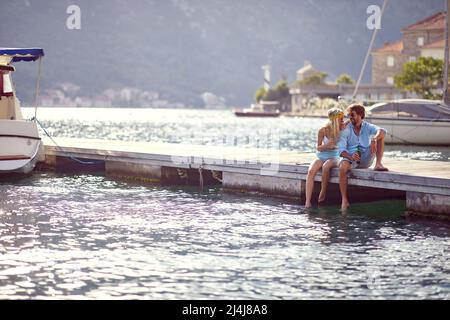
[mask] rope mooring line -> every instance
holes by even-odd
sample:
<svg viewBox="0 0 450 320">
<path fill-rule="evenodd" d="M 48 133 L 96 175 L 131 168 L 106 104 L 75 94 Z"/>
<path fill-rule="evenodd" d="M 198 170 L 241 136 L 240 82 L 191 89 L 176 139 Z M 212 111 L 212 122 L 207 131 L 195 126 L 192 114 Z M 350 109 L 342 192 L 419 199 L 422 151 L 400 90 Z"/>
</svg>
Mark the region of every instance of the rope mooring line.
<svg viewBox="0 0 450 320">
<path fill-rule="evenodd" d="M 199 188 L 200 186 L 200 191 L 202 191 L 204 186 L 203 175 L 202 171 L 203 169 L 202 165 L 200 165 L 198 169 L 199 173 L 199 181 L 200 185 Z"/>
<path fill-rule="evenodd" d="M 34 121 L 36 121 L 44 132 L 54 144 L 59 151 L 64 152 L 65 152 L 62 147 L 60 147 L 50 134 L 47 131 L 40 121 L 35 117 L 33 117 L 29 120 Z M 94 165 L 99 163 L 97 162 L 87 161 L 83 161 L 76 158 L 72 156 L 69 156 L 69 158 L 78 163 L 83 164 Z M 100 160 L 99 160 L 100 162 L 102 161 Z"/>
</svg>

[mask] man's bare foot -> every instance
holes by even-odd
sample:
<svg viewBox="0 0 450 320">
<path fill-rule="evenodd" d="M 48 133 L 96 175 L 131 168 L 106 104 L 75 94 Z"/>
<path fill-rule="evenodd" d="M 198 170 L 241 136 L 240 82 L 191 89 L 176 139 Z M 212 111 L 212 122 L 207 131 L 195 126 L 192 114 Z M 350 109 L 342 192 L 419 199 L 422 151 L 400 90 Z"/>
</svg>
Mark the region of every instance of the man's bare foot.
<svg viewBox="0 0 450 320">
<path fill-rule="evenodd" d="M 381 164 L 376 164 L 373 170 L 376 171 L 389 171 L 388 168 L 385 167 Z"/>
<path fill-rule="evenodd" d="M 326 194 L 322 194 L 322 192 L 320 192 L 318 199 L 318 204 L 322 203 L 325 199 L 326 198 Z"/>
<path fill-rule="evenodd" d="M 313 205 L 309 202 L 304 204 L 306 205 L 304 207 L 305 209 L 313 207 L 311 206 Z"/>
<path fill-rule="evenodd" d="M 350 205 L 348 201 L 344 201 L 346 202 L 342 202 L 341 207 L 341 212 L 343 212 L 343 213 L 347 211 L 349 206 Z"/>
</svg>

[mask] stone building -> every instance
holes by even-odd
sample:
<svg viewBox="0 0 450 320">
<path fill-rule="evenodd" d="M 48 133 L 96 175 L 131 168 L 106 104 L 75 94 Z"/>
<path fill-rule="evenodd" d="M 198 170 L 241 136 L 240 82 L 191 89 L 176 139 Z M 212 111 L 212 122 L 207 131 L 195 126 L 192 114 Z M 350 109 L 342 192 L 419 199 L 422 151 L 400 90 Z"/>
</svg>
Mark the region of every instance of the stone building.
<svg viewBox="0 0 450 320">
<path fill-rule="evenodd" d="M 377 85 L 394 85 L 394 79 L 395 75 L 401 73 L 402 69 L 404 63 L 408 61 L 406 55 L 402 53 L 403 47 L 403 42 L 400 40 L 393 43 L 385 43 L 383 47 L 376 49 L 371 52 L 372 56 L 372 84 Z"/>
<path fill-rule="evenodd" d="M 368 104 L 384 100 L 408 98 L 417 98 L 415 94 L 397 89 L 394 84 L 394 77 L 401 72 L 404 64 L 409 61 L 415 61 L 418 57 L 423 56 L 443 59 L 444 55 L 445 39 L 445 24 L 446 12 L 440 12 L 401 29 L 402 39 L 391 43 L 385 42 L 383 46 L 372 50 L 371 54 L 372 58 L 371 83 L 365 84 L 360 84 L 355 100 Z M 318 85 L 301 85 L 297 82 L 289 88 L 292 100 L 292 111 L 297 113 L 307 112 L 307 101 L 312 97 L 326 98 L 327 97 L 335 99 L 339 96 L 347 100 L 351 100 L 355 86 L 339 84 L 328 82 Z M 297 80 L 300 80 L 318 71 L 308 62 L 305 62 L 304 66 L 297 71 Z"/>
<path fill-rule="evenodd" d="M 445 40 L 446 39 L 442 39 L 424 46 L 420 51 L 420 55 L 426 57 L 432 57 L 436 59 L 440 59 L 444 60 Z"/>
<path fill-rule="evenodd" d="M 310 61 L 304 61 L 304 66 L 297 70 L 296 75 L 296 79 L 297 81 L 301 81 L 317 73 L 319 73 L 319 71 L 315 69 L 312 65 Z"/>
<path fill-rule="evenodd" d="M 441 12 L 417 22 L 402 29 L 402 39 L 392 43 L 385 43 L 383 46 L 372 51 L 372 84 L 377 85 L 394 85 L 394 76 L 402 71 L 403 63 L 410 61 L 414 61 L 422 55 L 427 56 L 440 57 L 439 50 L 442 50 L 442 58 L 444 47 L 438 45 L 444 43 L 445 12 Z"/>
</svg>

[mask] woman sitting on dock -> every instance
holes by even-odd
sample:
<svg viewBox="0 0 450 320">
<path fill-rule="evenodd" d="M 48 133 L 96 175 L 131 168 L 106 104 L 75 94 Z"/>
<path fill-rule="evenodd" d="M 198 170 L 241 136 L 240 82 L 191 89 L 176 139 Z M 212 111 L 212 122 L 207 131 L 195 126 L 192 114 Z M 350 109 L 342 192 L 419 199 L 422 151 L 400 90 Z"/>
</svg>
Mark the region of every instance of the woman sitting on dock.
<svg viewBox="0 0 450 320">
<path fill-rule="evenodd" d="M 333 108 L 328 111 L 329 122 L 323 127 L 318 130 L 317 151 L 317 155 L 318 159 L 315 159 L 310 165 L 308 171 L 306 183 L 306 196 L 305 207 L 307 208 L 311 207 L 311 201 L 314 185 L 314 178 L 317 172 L 322 168 L 322 180 L 321 189 L 318 200 L 319 204 L 325 200 L 326 193 L 330 172 L 333 167 L 337 167 L 340 159 L 337 144 L 339 138 L 340 130 L 345 129 L 344 116 L 343 111 L 337 108 Z"/>
</svg>

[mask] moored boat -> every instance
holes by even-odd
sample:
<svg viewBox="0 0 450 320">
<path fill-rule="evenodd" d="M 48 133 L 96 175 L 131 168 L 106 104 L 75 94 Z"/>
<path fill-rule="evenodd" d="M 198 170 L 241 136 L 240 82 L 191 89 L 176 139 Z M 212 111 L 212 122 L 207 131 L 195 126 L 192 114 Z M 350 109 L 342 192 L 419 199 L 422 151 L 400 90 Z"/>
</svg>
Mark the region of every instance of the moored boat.
<svg viewBox="0 0 450 320">
<path fill-rule="evenodd" d="M 7 48 L 0 48 L 0 174 L 9 173 L 30 173 L 34 168 L 36 163 L 43 154 L 43 146 L 39 134 L 36 119 L 32 120 L 27 120 L 23 118 L 19 100 L 16 95 L 16 91 L 12 79 L 12 74 L 15 70 L 13 63 L 21 61 L 34 61 L 39 60 L 39 71 L 38 82 L 36 88 L 36 108 L 39 84 L 41 59 L 44 55 L 43 50 L 38 48 L 25 49 Z"/>
<path fill-rule="evenodd" d="M 245 108 L 242 110 L 233 110 L 233 111 L 236 116 L 243 117 L 276 117 L 280 116 L 280 112 L 278 109 L 273 111 L 266 110 L 259 104 L 252 104 L 250 108 Z"/>
<path fill-rule="evenodd" d="M 234 111 L 234 113 L 236 116 L 245 117 L 276 117 L 280 116 L 280 113 L 278 112 L 264 112 L 246 111 Z"/>
<path fill-rule="evenodd" d="M 367 108 L 367 120 L 374 124 L 387 129 L 386 143 L 395 144 L 439 145 L 450 145 L 450 107 L 438 100 L 413 99 L 403 99 L 379 103 Z"/>
</svg>

